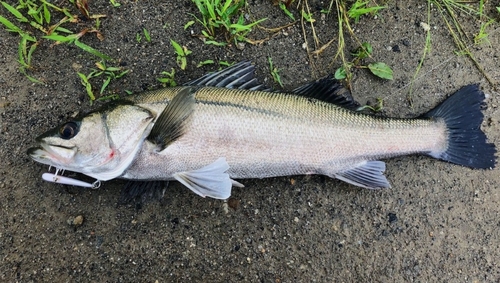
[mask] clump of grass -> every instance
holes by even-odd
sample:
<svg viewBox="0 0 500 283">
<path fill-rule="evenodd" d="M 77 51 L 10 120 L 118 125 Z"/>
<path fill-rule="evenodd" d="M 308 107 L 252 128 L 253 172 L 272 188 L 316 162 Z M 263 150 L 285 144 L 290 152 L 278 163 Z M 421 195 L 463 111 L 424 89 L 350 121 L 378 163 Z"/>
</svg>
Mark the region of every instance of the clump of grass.
<svg viewBox="0 0 500 283">
<path fill-rule="evenodd" d="M 83 43 L 78 39 L 89 33 L 94 33 L 101 41 L 103 37 L 99 31 L 100 19 L 106 15 L 93 15 L 89 13 L 87 0 L 76 0 L 72 1 L 83 16 L 92 21 L 93 25 L 82 29 L 78 32 L 74 32 L 68 29 L 69 25 L 73 24 L 73 28 L 78 21 L 78 15 L 74 14 L 66 7 L 59 7 L 46 0 L 19 0 L 16 7 L 4 1 L 0 1 L 3 7 L 18 23 L 13 23 L 5 17 L 0 16 L 0 22 L 7 31 L 19 34 L 20 38 L 18 46 L 18 60 L 20 64 L 20 71 L 31 81 L 40 83 L 42 82 L 27 73 L 27 71 L 33 69 L 33 55 L 40 42 L 40 38 L 51 41 L 55 45 L 63 43 L 69 44 L 73 44 L 84 51 L 105 60 L 110 60 L 111 58 L 90 46 Z M 40 34 L 34 34 L 28 30 L 28 26 L 33 28 Z M 54 22 L 55 14 L 63 18 L 57 22 Z"/>
<path fill-rule="evenodd" d="M 376 62 L 367 64 L 369 65 L 364 65 L 361 63 L 363 59 L 370 57 L 373 51 L 372 46 L 367 42 L 365 42 L 352 54 L 354 58 L 352 61 L 348 62 L 336 70 L 335 74 L 335 78 L 339 80 L 344 79 L 352 79 L 347 75 L 352 73 L 349 69 L 356 68 L 366 68 L 370 70 L 372 74 L 376 75 L 378 77 L 389 80 L 393 80 L 393 72 L 391 68 L 386 64 L 382 62 Z"/>
<path fill-rule="evenodd" d="M 97 100 L 102 100 L 115 99 L 119 98 L 118 94 L 114 93 L 108 94 L 110 95 L 102 96 L 111 81 L 116 79 L 120 79 L 130 71 L 126 70 L 120 67 L 114 67 L 106 66 L 105 61 L 101 61 L 96 63 L 95 64 L 97 68 L 92 70 L 88 75 L 79 72 L 77 73 L 80 78 L 82 84 L 85 88 L 91 104 L 96 100 L 96 96 L 94 92 L 94 88 L 90 81 L 91 79 L 99 77 L 103 77 L 104 79 L 99 91 L 100 96 Z"/>
<path fill-rule="evenodd" d="M 177 86 L 177 84 L 175 80 L 175 69 L 173 68 L 172 67 L 171 72 L 164 71 L 160 73 L 162 76 L 162 77 L 156 79 L 161 83 L 162 83 L 163 87 L 173 87 Z"/>
<path fill-rule="evenodd" d="M 173 40 L 171 38 L 171 44 L 173 47 L 177 56 L 176 61 L 179 67 L 184 71 L 187 66 L 187 56 L 192 53 L 186 46 L 182 46 Z"/>
<path fill-rule="evenodd" d="M 192 0 L 195 4 L 200 14 L 199 16 L 193 15 L 197 22 L 201 24 L 204 28 L 201 33 L 206 44 L 211 44 L 219 46 L 223 46 L 229 43 L 237 44 L 237 42 L 251 42 L 247 37 L 248 34 L 254 26 L 266 20 L 265 18 L 253 22 L 247 23 L 245 17 L 243 9 L 246 5 L 246 0 Z M 219 41 L 216 37 L 219 31 L 223 33 L 226 41 Z M 193 24 L 192 21 L 186 25 L 189 26 Z"/>
<path fill-rule="evenodd" d="M 373 5 L 375 6 L 370 6 L 370 1 L 356 0 L 347 10 L 346 1 L 335 0 L 337 11 L 338 33 L 338 39 L 337 52 L 334 59 L 341 58 L 342 66 L 336 70 L 335 77 L 338 79 L 346 79 L 348 87 L 352 78 L 352 68 L 367 68 L 375 75 L 381 78 L 392 80 L 393 76 L 392 70 L 387 64 L 380 62 L 371 63 L 365 66 L 358 64 L 364 59 L 370 57 L 373 51 L 372 46 L 368 43 L 361 43 L 354 34 L 353 30 L 351 26 L 351 21 L 358 22 L 362 16 L 369 14 L 375 14 L 380 10 L 385 8 L 385 6 Z M 345 35 L 344 28 L 358 43 L 358 49 L 353 53 L 354 59 L 351 61 L 347 60 L 346 56 Z"/>
<path fill-rule="evenodd" d="M 282 88 L 283 86 L 280 75 L 279 74 L 279 69 L 274 66 L 271 57 L 268 57 L 269 66 L 270 72 L 272 76 L 274 81 L 280 85 Z"/>
<path fill-rule="evenodd" d="M 147 42 L 151 42 L 151 37 L 149 31 L 145 28 L 143 28 L 143 32 L 144 38 Z M 136 33 L 136 41 L 139 43 L 141 43 L 142 39 L 142 37 L 141 33 L 137 32 L 139 33 Z"/>
</svg>

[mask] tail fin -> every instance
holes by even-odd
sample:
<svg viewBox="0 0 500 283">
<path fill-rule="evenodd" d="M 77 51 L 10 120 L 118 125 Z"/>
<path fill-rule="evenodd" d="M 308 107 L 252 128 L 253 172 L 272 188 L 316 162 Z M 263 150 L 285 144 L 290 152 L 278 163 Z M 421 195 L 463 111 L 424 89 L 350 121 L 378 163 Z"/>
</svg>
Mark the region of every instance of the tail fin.
<svg viewBox="0 0 500 283">
<path fill-rule="evenodd" d="M 447 150 L 433 157 L 457 164 L 473 168 L 494 168 L 496 161 L 495 155 L 496 151 L 495 145 L 491 143 L 487 143 L 485 133 L 481 131 L 480 127 L 484 117 L 481 111 L 481 107 L 485 98 L 484 94 L 476 84 L 463 87 L 435 108 L 424 115 L 424 117 L 444 119 L 449 133 Z"/>
</svg>

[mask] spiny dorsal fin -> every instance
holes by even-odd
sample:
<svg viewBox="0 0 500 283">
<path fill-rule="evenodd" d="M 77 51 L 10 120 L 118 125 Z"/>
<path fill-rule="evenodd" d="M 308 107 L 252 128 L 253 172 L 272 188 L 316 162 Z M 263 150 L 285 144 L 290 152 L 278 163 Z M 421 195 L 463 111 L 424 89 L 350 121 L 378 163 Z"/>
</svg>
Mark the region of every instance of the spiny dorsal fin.
<svg viewBox="0 0 500 283">
<path fill-rule="evenodd" d="M 235 89 L 241 89 L 265 91 L 270 91 L 270 89 L 258 82 L 254 75 L 255 67 L 248 61 L 243 61 L 232 66 L 216 72 L 207 74 L 195 80 L 186 83 L 187 86 L 206 86 L 221 87 Z"/>
<path fill-rule="evenodd" d="M 196 87 L 186 87 L 179 92 L 165 108 L 156 121 L 147 139 L 149 141 L 155 144 L 159 147 L 159 151 L 162 151 L 169 144 L 184 134 L 185 127 L 189 119 L 188 119 L 194 110 L 195 104 L 195 97 Z"/>
<path fill-rule="evenodd" d="M 304 85 L 293 90 L 292 93 L 308 97 L 335 104 L 339 106 L 353 110 L 355 110 L 359 105 L 353 98 L 350 92 L 338 81 L 334 79 L 332 75 L 326 77 Z"/>
<path fill-rule="evenodd" d="M 244 61 L 217 72 L 207 74 L 195 80 L 189 82 L 184 85 L 193 86 L 206 86 L 221 87 L 235 89 L 241 89 L 265 91 L 272 91 L 272 89 L 265 86 L 259 82 L 255 77 L 255 68 L 250 61 Z M 348 90 L 339 82 L 330 75 L 329 76 L 304 85 L 292 91 L 295 94 L 312 98 L 331 103 L 350 109 L 355 110 L 359 105 L 353 98 Z"/>
</svg>

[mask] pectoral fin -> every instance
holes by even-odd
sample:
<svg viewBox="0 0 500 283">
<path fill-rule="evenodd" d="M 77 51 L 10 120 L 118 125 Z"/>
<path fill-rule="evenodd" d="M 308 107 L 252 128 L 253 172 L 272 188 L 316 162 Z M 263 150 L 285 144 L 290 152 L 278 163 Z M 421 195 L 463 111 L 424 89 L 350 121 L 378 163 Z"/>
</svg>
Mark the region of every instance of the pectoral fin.
<svg viewBox="0 0 500 283">
<path fill-rule="evenodd" d="M 183 135 L 184 131 L 189 120 L 190 115 L 193 113 L 195 106 L 195 97 L 196 87 L 186 87 L 177 94 L 163 111 L 156 120 L 154 125 L 147 139 L 149 141 L 157 145 L 160 151 L 166 148 L 167 145 Z"/>
<path fill-rule="evenodd" d="M 226 171 L 230 168 L 225 158 L 218 158 L 215 162 L 197 170 L 186 172 L 180 172 L 173 175 L 174 178 L 190 189 L 195 193 L 203 197 L 211 197 L 217 199 L 226 199 L 230 197 L 231 193 L 231 189 L 233 185 L 240 187 L 244 186 L 243 185 L 231 179 Z"/>
<path fill-rule="evenodd" d="M 352 169 L 342 172 L 334 174 L 334 177 L 341 180 L 356 186 L 362 187 L 370 189 L 386 188 L 390 188 L 390 185 L 383 173 L 385 170 L 385 163 L 381 161 L 367 161 Z"/>
</svg>

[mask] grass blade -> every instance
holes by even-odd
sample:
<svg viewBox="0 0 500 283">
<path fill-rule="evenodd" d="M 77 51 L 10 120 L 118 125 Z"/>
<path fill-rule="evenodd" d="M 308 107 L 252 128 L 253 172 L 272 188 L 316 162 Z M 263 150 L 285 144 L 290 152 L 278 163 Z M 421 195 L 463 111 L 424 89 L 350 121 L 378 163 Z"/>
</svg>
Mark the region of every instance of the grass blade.
<svg viewBox="0 0 500 283">
<path fill-rule="evenodd" d="M 77 46 L 83 50 L 96 56 L 102 58 L 100 59 L 108 60 L 112 60 L 112 58 L 106 55 L 91 47 L 77 40 L 74 41 L 74 42 L 76 46 Z"/>
<path fill-rule="evenodd" d="M 4 25 L 7 29 L 7 30 L 12 32 L 16 32 L 20 34 L 24 32 L 18 27 L 11 22 L 5 18 L 1 16 L 0 17 L 0 23 Z"/>
<path fill-rule="evenodd" d="M 5 2 L 1 1 L 2 5 L 13 15 L 20 21 L 23 22 L 29 22 L 29 20 L 25 17 L 14 7 Z"/>
</svg>

